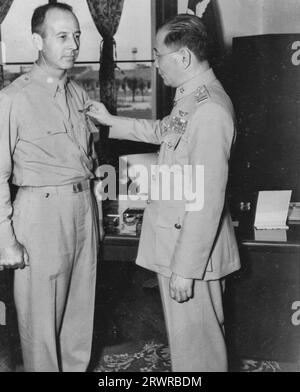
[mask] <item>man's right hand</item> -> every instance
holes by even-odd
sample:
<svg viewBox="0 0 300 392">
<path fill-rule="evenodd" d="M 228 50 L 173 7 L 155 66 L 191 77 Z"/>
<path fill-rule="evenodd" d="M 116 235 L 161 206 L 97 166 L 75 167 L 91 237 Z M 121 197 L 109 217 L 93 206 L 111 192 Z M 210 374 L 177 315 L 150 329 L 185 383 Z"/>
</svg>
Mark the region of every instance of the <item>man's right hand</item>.
<svg viewBox="0 0 300 392">
<path fill-rule="evenodd" d="M 0 248 L 0 267 L 10 268 L 15 269 L 19 268 L 21 269 L 29 265 L 29 257 L 27 252 L 24 246 L 18 242 L 15 242 L 17 243 L 9 247 L 4 248 Z"/>
<path fill-rule="evenodd" d="M 88 109 L 86 113 L 89 117 L 103 125 L 112 126 L 113 122 L 114 116 L 110 114 L 106 108 L 102 103 L 95 101 L 90 101 L 90 100 L 85 104 Z"/>
</svg>

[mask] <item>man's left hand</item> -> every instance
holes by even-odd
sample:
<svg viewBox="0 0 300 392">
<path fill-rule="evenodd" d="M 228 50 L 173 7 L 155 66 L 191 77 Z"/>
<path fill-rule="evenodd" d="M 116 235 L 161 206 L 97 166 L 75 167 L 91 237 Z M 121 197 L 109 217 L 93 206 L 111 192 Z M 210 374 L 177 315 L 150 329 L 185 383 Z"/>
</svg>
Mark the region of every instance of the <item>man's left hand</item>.
<svg viewBox="0 0 300 392">
<path fill-rule="evenodd" d="M 184 278 L 174 273 L 172 273 L 170 280 L 169 288 L 169 292 L 172 299 L 173 299 L 180 303 L 180 302 L 184 302 L 190 299 L 193 295 L 193 287 L 194 279 L 190 278 Z"/>
</svg>

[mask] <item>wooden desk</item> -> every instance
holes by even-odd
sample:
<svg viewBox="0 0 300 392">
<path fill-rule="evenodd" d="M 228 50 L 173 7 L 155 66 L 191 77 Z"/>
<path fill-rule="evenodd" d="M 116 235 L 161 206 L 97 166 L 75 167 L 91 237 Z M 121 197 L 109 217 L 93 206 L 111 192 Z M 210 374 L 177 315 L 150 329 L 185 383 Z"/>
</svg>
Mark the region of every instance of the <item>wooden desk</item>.
<svg viewBox="0 0 300 392">
<path fill-rule="evenodd" d="M 113 234 L 107 234 L 104 239 L 102 249 L 102 258 L 106 261 L 121 261 L 134 262 L 136 258 L 137 254 L 139 240 L 138 236 L 125 235 Z"/>
</svg>

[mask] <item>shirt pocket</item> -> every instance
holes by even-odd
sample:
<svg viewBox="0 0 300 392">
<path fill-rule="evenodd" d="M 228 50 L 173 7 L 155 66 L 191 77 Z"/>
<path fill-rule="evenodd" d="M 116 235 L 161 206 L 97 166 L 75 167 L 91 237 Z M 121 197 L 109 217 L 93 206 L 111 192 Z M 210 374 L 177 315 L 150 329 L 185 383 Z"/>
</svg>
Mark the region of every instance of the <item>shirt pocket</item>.
<svg viewBox="0 0 300 392">
<path fill-rule="evenodd" d="M 183 221 L 185 213 L 185 209 L 184 208 L 185 204 L 181 201 L 176 200 L 174 201 L 160 201 L 160 206 L 158 210 L 159 211 L 157 216 L 156 223 L 156 227 L 167 228 L 175 228 L 176 232 L 180 231 Z"/>
<path fill-rule="evenodd" d="M 39 126 L 34 125 L 28 126 L 23 127 L 19 133 L 19 139 L 26 141 L 36 141 L 41 140 L 46 138 L 50 138 L 57 135 L 63 135 L 67 133 L 67 131 L 63 123 L 58 125 L 48 126 L 43 125 Z"/>
<path fill-rule="evenodd" d="M 155 232 L 156 230 L 156 248 L 157 256 L 156 254 L 157 264 L 170 268 L 172 259 L 173 259 L 176 248 L 176 245 L 182 228 L 184 212 L 182 208 L 169 207 L 167 208 L 162 208 L 159 213 L 157 218 Z"/>
</svg>

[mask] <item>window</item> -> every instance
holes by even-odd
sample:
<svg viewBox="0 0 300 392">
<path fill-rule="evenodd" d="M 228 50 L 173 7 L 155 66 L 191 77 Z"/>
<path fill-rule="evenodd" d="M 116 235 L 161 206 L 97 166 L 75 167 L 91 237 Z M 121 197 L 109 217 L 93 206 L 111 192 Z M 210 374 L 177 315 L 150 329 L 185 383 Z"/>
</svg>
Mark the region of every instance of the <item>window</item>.
<svg viewBox="0 0 300 392">
<path fill-rule="evenodd" d="M 122 115 L 146 118 L 155 118 L 155 107 L 152 96 L 154 81 L 154 70 L 152 56 L 151 8 L 154 2 L 150 0 L 124 0 L 123 10 L 118 30 L 115 36 L 117 57 L 116 82 L 118 111 Z M 45 0 L 15 0 L 1 27 L 3 41 L 6 48 L 6 64 L 4 70 L 5 85 L 7 85 L 23 72 L 27 72 L 31 67 L 30 63 L 36 60 L 37 53 L 31 42 L 30 22 L 33 11 L 37 6 L 45 4 Z M 70 72 L 71 76 L 87 90 L 92 99 L 99 99 L 99 62 L 101 37 L 94 23 L 86 1 L 78 0 L 66 0 L 65 2 L 72 6 L 79 20 L 82 32 L 80 53 L 75 67 Z"/>
<path fill-rule="evenodd" d="M 153 2 L 150 0 L 124 0 L 123 10 L 118 29 L 115 36 L 116 46 L 117 68 L 115 73 L 117 94 L 117 108 L 120 115 L 143 118 L 151 118 L 155 117 L 155 106 L 153 105 L 152 92 L 154 69 L 152 57 L 151 7 Z M 71 5 L 78 16 L 82 31 L 81 47 L 78 62 L 93 61 L 98 63 L 100 55 L 100 46 L 102 38 L 96 28 L 89 11 L 87 3 L 80 0 L 68 0 L 65 2 Z M 99 99 L 99 93 L 101 86 L 99 86 L 99 64 L 90 64 L 83 73 L 77 74 L 76 79 L 82 83 L 90 95 L 92 99 Z"/>
</svg>

